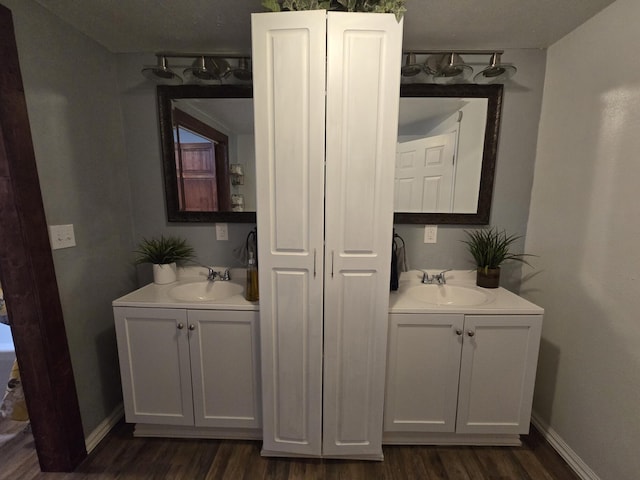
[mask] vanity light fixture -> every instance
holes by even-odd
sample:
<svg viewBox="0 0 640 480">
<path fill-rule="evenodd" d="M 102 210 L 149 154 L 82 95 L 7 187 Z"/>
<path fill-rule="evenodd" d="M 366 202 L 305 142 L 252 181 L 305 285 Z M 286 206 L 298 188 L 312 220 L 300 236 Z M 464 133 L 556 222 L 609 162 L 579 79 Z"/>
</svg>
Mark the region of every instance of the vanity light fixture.
<svg viewBox="0 0 640 480">
<path fill-rule="evenodd" d="M 252 81 L 252 72 L 249 63 L 249 58 L 243 57 L 238 59 L 238 67 L 231 71 L 234 77 L 240 80 L 245 81 Z"/>
<path fill-rule="evenodd" d="M 407 53 L 406 64 L 402 67 L 401 72 L 402 76 L 407 77 L 411 77 L 416 75 L 424 71 L 423 69 L 423 65 L 418 64 L 416 61 L 416 57 L 415 53 Z"/>
<path fill-rule="evenodd" d="M 517 70 L 515 66 L 501 63 L 501 53 L 495 53 L 491 54 L 490 65 L 474 76 L 474 81 L 478 83 L 494 83 L 506 80 L 510 78 L 515 74 Z"/>
<path fill-rule="evenodd" d="M 452 84 L 457 83 L 470 83 L 475 65 L 479 66 L 482 70 L 473 77 L 473 83 L 500 83 L 512 77 L 517 70 L 514 65 L 501 63 L 502 50 L 412 50 L 404 53 L 407 62 L 402 66 L 402 77 L 415 76 L 423 72 L 432 79 L 428 81 L 423 80 L 422 83 Z M 462 59 L 462 54 L 466 58 L 473 57 L 475 61 L 467 62 Z M 482 68 L 487 65 L 487 58 L 489 64 L 486 68 Z M 477 57 L 486 57 L 478 60 Z"/>
<path fill-rule="evenodd" d="M 143 66 L 142 73 L 144 77 L 155 82 L 172 85 L 178 85 L 182 83 L 182 78 L 168 67 L 167 57 L 165 56 L 157 55 L 157 65 L 153 66 Z"/>
<path fill-rule="evenodd" d="M 454 52 L 452 52 L 438 56 L 432 56 L 427 59 L 427 67 L 431 70 L 433 77 L 435 83 L 442 83 L 446 84 L 453 83 L 461 83 L 468 79 L 473 71 L 472 67 L 464 63 L 460 55 Z M 436 65 L 431 67 L 429 60 L 432 59 L 431 63 Z"/>
<path fill-rule="evenodd" d="M 251 73 L 248 55 L 217 53 L 213 54 L 207 53 L 175 53 L 161 52 L 156 54 L 158 61 L 158 66 L 147 66 L 142 69 L 142 74 L 148 79 L 161 84 L 177 85 L 183 82 L 183 78 L 168 67 L 167 58 L 182 59 L 191 59 L 183 71 L 186 83 L 204 84 L 220 82 L 224 79 L 229 78 L 232 73 L 234 78 L 241 81 L 251 81 Z M 237 59 L 238 69 L 231 69 L 228 59 Z"/>
<path fill-rule="evenodd" d="M 186 79 L 191 80 L 197 83 L 209 83 L 221 80 L 220 77 L 216 72 L 209 68 L 207 68 L 205 57 L 201 55 L 194 63 L 191 67 L 184 69 L 183 73 L 184 73 Z"/>
</svg>

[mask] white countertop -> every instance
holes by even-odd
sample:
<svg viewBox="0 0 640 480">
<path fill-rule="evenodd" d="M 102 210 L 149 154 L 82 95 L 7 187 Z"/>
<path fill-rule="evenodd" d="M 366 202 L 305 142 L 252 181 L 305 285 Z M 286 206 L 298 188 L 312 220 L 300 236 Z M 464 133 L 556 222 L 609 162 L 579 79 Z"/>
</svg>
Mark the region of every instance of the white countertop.
<svg viewBox="0 0 640 480">
<path fill-rule="evenodd" d="M 259 302 L 249 302 L 244 298 L 244 289 L 246 277 L 246 269 L 231 269 L 231 281 L 242 286 L 243 290 L 240 294 L 219 301 L 185 301 L 175 299 L 169 295 L 169 291 L 175 286 L 198 281 L 206 281 L 207 269 L 200 267 L 178 268 L 178 282 L 162 285 L 151 283 L 119 298 L 112 302 L 113 307 L 146 307 L 192 309 L 241 310 L 259 310 Z M 213 267 L 218 271 L 222 271 L 225 267 Z"/>
<path fill-rule="evenodd" d="M 401 273 L 398 290 L 390 292 L 389 313 L 452 313 L 475 314 L 544 314 L 544 309 L 501 287 L 496 289 L 485 289 L 475 285 L 475 271 L 454 270 L 446 273 L 447 285 L 458 285 L 480 290 L 489 296 L 488 301 L 480 305 L 467 306 L 457 305 L 435 305 L 418 300 L 406 293 L 409 288 L 421 284 L 422 272 L 417 270 Z M 244 291 L 237 295 L 219 301 L 186 301 L 174 299 L 168 292 L 175 286 L 196 281 L 206 280 L 207 269 L 199 267 L 188 267 L 178 270 L 178 281 L 167 285 L 149 284 L 111 302 L 114 307 L 146 307 L 192 309 L 245 310 L 259 310 L 259 302 L 249 302 L 244 297 Z M 245 269 L 231 269 L 231 281 L 244 287 L 246 276 Z M 223 270 L 224 268 L 213 267 L 217 270 Z M 439 272 L 429 270 L 430 274 Z"/>
<path fill-rule="evenodd" d="M 475 314 L 544 314 L 544 309 L 501 287 L 494 289 L 478 288 L 475 283 L 476 271 L 455 270 L 446 273 L 447 285 L 458 285 L 476 289 L 486 293 L 489 298 L 487 302 L 480 305 L 465 306 L 459 305 L 435 305 L 418 300 L 407 294 L 407 290 L 412 287 L 421 284 L 423 272 L 416 270 L 401 273 L 398 290 L 390 292 L 389 313 L 452 313 Z M 428 270 L 430 274 L 439 273 L 439 271 Z"/>
</svg>

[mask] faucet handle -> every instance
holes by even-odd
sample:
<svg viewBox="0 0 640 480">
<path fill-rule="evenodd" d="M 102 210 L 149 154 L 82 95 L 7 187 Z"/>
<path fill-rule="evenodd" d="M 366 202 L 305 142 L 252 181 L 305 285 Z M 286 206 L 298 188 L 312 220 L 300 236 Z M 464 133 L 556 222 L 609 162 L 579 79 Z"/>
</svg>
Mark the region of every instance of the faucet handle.
<svg viewBox="0 0 640 480">
<path fill-rule="evenodd" d="M 216 280 L 214 279 L 220 274 L 211 267 L 205 267 L 208 269 L 207 280 L 212 281 Z"/>
<path fill-rule="evenodd" d="M 433 277 L 429 277 L 429 275 L 427 271 L 425 270 L 423 270 L 422 283 L 423 283 L 427 284 L 432 282 L 433 281 Z"/>
<path fill-rule="evenodd" d="M 440 273 L 433 276 L 433 279 L 437 281 L 438 284 L 446 284 L 446 280 L 445 273 L 450 271 L 453 269 L 447 269 L 440 272 Z"/>
<path fill-rule="evenodd" d="M 226 268 L 222 274 L 218 274 L 223 281 L 227 281 L 231 280 L 230 269 L 228 268 Z"/>
</svg>

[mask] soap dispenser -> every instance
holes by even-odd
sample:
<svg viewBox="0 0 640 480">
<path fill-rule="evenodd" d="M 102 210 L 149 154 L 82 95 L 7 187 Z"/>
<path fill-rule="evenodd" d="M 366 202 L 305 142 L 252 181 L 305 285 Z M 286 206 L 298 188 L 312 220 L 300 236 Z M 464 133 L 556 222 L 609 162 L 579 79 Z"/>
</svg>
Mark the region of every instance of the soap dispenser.
<svg viewBox="0 0 640 480">
<path fill-rule="evenodd" d="M 247 267 L 245 294 L 246 301 L 259 301 L 258 269 L 257 246 L 257 228 L 255 228 L 247 235 L 246 244 L 246 251 L 248 260 Z"/>
<path fill-rule="evenodd" d="M 247 301 L 258 301 L 259 299 L 258 275 L 258 271 L 253 251 L 248 251 L 248 265 L 246 279 L 245 297 Z"/>
</svg>

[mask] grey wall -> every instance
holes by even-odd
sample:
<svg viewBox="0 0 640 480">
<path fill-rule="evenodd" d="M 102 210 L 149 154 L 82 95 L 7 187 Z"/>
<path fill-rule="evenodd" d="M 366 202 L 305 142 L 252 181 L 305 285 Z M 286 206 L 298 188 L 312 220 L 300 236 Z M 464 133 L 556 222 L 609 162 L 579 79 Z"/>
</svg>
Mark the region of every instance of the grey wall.
<svg viewBox="0 0 640 480">
<path fill-rule="evenodd" d="M 120 383 L 111 301 L 134 287 L 135 271 L 127 262 L 132 246 L 132 218 L 130 204 L 130 191 L 123 138 L 115 57 L 99 45 L 62 22 L 31 0 L 2 0 L 3 4 L 12 10 L 31 129 L 46 215 L 48 224 L 74 224 L 77 247 L 53 251 L 54 260 L 85 434 L 89 433 L 121 403 Z"/>
<path fill-rule="evenodd" d="M 161 153 L 156 98 L 156 85 L 148 81 L 141 75 L 140 71 L 144 65 L 154 64 L 156 60 L 153 54 L 122 54 L 118 56 L 118 74 L 121 96 L 124 127 L 127 149 L 126 154 L 131 187 L 134 233 L 135 239 L 160 235 L 176 235 L 184 238 L 195 248 L 199 262 L 216 265 L 243 266 L 232 251 L 243 244 L 248 233 L 256 224 L 228 224 L 229 241 L 216 241 L 214 224 L 180 224 L 167 222 L 162 173 Z M 141 272 L 140 282 L 145 284 L 149 279 L 148 272 Z M 210 48 L 215 51 L 215 45 Z"/>
<path fill-rule="evenodd" d="M 522 283 L 522 293 L 545 309 L 542 343 L 534 402 L 536 417 L 567 444 L 571 450 L 595 472 L 583 477 L 610 480 L 638 479 L 640 470 L 638 447 L 640 440 L 640 294 L 640 204 L 638 200 L 640 135 L 640 68 L 637 62 L 620 64 L 620 59 L 637 57 L 640 32 L 632 19 L 640 19 L 640 3 L 636 0 L 618 0 L 553 46 L 549 50 L 527 241 L 527 248 L 540 254 L 538 274 Z"/>
<path fill-rule="evenodd" d="M 154 63 L 155 57 L 149 54 L 127 54 L 118 56 L 119 77 L 122 91 L 124 123 L 133 200 L 135 238 L 169 233 L 184 236 L 195 247 L 200 259 L 206 263 L 238 265 L 232 250 L 242 243 L 252 225 L 229 224 L 230 241 L 215 241 L 214 225 L 187 225 L 166 223 L 160 156 L 160 145 L 155 97 L 155 85 L 145 80 L 140 73 L 142 66 Z M 516 64 L 519 69 L 514 81 L 505 86 L 503 117 L 497 163 L 497 171 L 491 224 L 510 233 L 524 235 L 526 230 L 544 75 L 546 53 L 542 50 L 507 50 L 502 60 Z M 410 266 L 417 268 L 473 268 L 473 263 L 460 240 L 465 238 L 464 227 L 440 226 L 437 244 L 423 244 L 423 226 L 396 225 L 397 232 L 407 241 Z M 503 278 L 503 285 L 514 290 L 518 289 L 520 281 L 520 268 L 517 264 L 506 266 Z M 515 249 L 524 249 L 524 239 L 516 244 Z"/>
<path fill-rule="evenodd" d="M 505 85 L 499 146 L 498 150 L 493 204 L 491 213 L 490 224 L 511 234 L 526 235 L 526 229 L 532 184 L 539 116 L 541 107 L 546 55 L 545 50 L 506 50 L 503 56 L 503 61 L 517 66 L 518 72 L 511 82 Z M 438 242 L 434 244 L 423 244 L 424 226 L 396 225 L 396 232 L 404 238 L 408 246 L 407 251 L 410 268 L 436 268 L 474 269 L 474 263 L 461 240 L 467 237 L 463 230 L 477 228 L 472 226 L 438 226 Z M 517 292 L 520 284 L 520 264 L 505 264 L 501 285 Z M 514 251 L 524 251 L 524 238 L 514 245 Z M 525 266 L 523 270 L 526 274 L 533 271 Z M 536 258 L 531 263 L 535 266 Z"/>
</svg>

